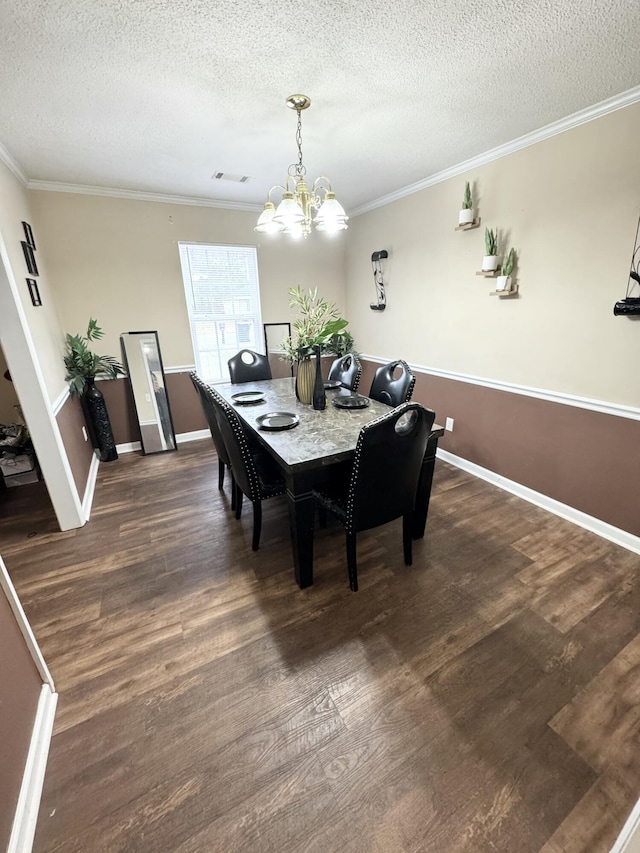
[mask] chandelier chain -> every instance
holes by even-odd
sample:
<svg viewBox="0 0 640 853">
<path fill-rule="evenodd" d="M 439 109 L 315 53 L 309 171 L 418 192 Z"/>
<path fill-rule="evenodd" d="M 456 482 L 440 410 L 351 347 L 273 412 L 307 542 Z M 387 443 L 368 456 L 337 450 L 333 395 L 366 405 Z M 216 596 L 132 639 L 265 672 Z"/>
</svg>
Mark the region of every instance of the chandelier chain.
<svg viewBox="0 0 640 853">
<path fill-rule="evenodd" d="M 302 144 L 302 133 L 301 110 L 298 108 L 297 113 L 298 118 L 297 123 L 296 139 L 298 147 L 298 163 L 296 168 L 296 172 L 301 175 L 305 173 L 305 170 L 303 165 Z"/>
</svg>

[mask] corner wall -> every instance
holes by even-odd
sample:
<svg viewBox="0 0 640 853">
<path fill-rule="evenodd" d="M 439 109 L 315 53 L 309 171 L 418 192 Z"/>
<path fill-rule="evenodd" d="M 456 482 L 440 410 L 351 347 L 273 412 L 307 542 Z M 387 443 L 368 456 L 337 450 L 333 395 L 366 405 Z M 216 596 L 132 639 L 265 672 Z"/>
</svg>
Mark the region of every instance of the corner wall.
<svg viewBox="0 0 640 853">
<path fill-rule="evenodd" d="M 636 535 L 640 534 L 636 508 L 640 500 L 640 373 L 637 369 L 640 322 L 612 315 L 614 301 L 624 296 L 640 205 L 640 163 L 635 145 L 640 133 L 640 105 L 634 105 L 352 219 L 347 248 L 347 312 L 359 351 L 386 361 L 400 357 L 424 368 L 417 392 L 422 402 L 436 409 L 438 422 L 454 417 L 454 431 L 441 438 L 440 447 Z M 501 254 L 514 245 L 519 256 L 515 275 L 520 295 L 503 299 L 489 295 L 493 280 L 474 275 L 483 262 L 485 226 L 498 227 Z M 388 305 L 386 312 L 372 312 L 368 306 L 374 295 L 370 259 L 372 251 L 388 249 L 390 258 L 383 263 Z M 471 181 L 482 227 L 466 232 L 454 231 L 466 179 Z M 482 382 L 499 384 L 500 390 L 482 386 Z"/>
</svg>

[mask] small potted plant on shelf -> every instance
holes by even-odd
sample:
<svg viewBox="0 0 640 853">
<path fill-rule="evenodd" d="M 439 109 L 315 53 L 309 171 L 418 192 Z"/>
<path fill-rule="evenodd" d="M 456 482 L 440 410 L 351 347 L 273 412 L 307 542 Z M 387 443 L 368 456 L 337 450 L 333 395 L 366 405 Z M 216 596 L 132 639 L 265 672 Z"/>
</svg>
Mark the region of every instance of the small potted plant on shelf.
<svg viewBox="0 0 640 853">
<path fill-rule="evenodd" d="M 289 289 L 290 307 L 297 308 L 299 315 L 293 324 L 294 334 L 282 340 L 283 359 L 297 365 L 296 392 L 301 402 L 310 404 L 312 400 L 314 380 L 314 369 L 311 358 L 319 350 L 321 354 L 333 354 L 342 355 L 352 351 L 353 337 L 346 329 L 348 322 L 339 316 L 337 307 L 318 295 L 316 288 L 303 292 L 300 286 Z"/>
<path fill-rule="evenodd" d="M 493 229 L 485 228 L 485 253 L 482 264 L 482 272 L 488 272 L 495 271 L 498 265 L 497 246 L 497 229 L 495 232 Z"/>
<path fill-rule="evenodd" d="M 459 225 L 472 224 L 474 219 L 472 193 L 471 195 L 470 183 L 467 181 L 465 185 L 464 197 L 463 198 L 462 207 L 459 212 Z"/>
<path fill-rule="evenodd" d="M 515 251 L 512 247 L 503 262 L 501 267 L 500 274 L 497 278 L 496 287 L 496 291 L 502 291 L 509 292 L 511 289 L 511 274 L 512 274 L 515 262 Z"/>
</svg>

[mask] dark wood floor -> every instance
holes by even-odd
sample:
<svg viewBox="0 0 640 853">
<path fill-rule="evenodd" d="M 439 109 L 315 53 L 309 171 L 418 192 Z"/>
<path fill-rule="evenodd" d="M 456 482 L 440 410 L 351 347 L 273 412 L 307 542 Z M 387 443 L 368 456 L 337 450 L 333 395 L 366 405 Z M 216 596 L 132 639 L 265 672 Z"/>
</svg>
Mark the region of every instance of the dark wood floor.
<svg viewBox="0 0 640 853">
<path fill-rule="evenodd" d="M 251 512 L 238 523 L 229 516 L 229 497 L 216 489 L 217 464 L 211 442 L 197 442 L 160 457 L 131 454 L 100 468 L 90 525 L 79 531 L 58 533 L 50 509 L 24 487 L 0 499 L 0 549 L 61 694 L 34 848 L 37 853 L 137 853 L 290 853 L 392 853 L 608 851 L 640 793 L 640 762 L 637 751 L 640 708 L 640 558 L 442 463 L 437 464 L 427 538 L 415 544 L 413 567 L 403 566 L 400 522 L 360 535 L 360 592 L 348 590 L 342 529 L 332 526 L 316 534 L 315 586 L 300 592 L 293 580 L 284 500 L 266 502 L 261 551 L 251 552 Z"/>
</svg>

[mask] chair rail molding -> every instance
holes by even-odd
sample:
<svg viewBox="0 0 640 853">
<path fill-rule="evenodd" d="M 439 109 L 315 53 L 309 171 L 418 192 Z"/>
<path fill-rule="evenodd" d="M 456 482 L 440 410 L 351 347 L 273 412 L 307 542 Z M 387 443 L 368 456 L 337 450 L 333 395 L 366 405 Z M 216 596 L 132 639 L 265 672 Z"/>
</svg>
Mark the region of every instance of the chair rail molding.
<svg viewBox="0 0 640 853">
<path fill-rule="evenodd" d="M 511 383 L 450 371 L 410 363 L 411 369 L 418 373 L 489 388 L 514 394 L 521 395 L 583 409 L 633 420 L 640 420 L 640 408 L 570 394 Z M 365 354 L 361 354 L 359 359 L 378 364 L 385 364 L 391 359 Z"/>
</svg>

